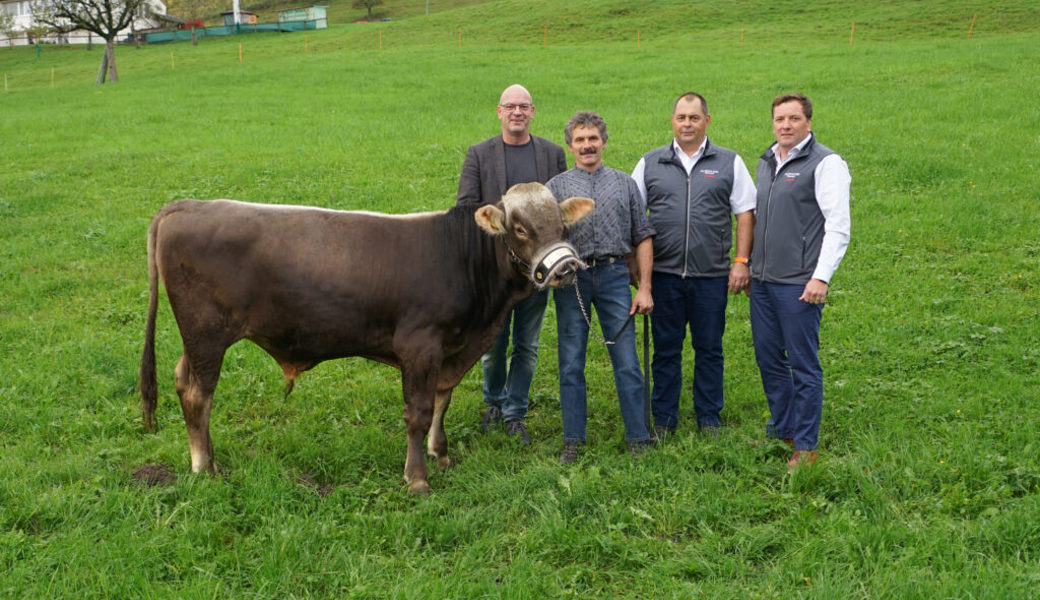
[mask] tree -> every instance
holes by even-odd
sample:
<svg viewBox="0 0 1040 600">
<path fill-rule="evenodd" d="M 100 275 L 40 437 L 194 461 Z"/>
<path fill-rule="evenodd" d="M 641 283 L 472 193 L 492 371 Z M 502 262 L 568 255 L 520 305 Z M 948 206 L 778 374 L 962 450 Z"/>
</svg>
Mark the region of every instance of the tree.
<svg viewBox="0 0 1040 600">
<path fill-rule="evenodd" d="M 198 40 L 196 30 L 196 24 L 200 21 L 204 15 L 219 12 L 226 2 L 223 0 L 170 0 L 167 2 L 168 12 L 168 16 L 175 14 L 180 18 L 185 20 L 190 28 L 192 36 L 192 44 L 197 46 Z"/>
<path fill-rule="evenodd" d="M 355 8 L 363 8 L 367 9 L 367 19 L 372 21 L 373 15 L 373 8 L 384 4 L 383 0 L 353 0 L 352 7 Z"/>
<path fill-rule="evenodd" d="M 13 46 L 14 42 L 13 38 L 15 33 L 14 22 L 14 17 L 1 7 L 0 9 L 0 32 L 2 32 L 8 40 L 9 46 Z"/>
<path fill-rule="evenodd" d="M 118 76 L 114 52 L 115 39 L 119 33 L 130 25 L 144 0 L 52 0 L 53 13 L 42 21 L 57 29 L 82 29 L 95 34 L 105 40 L 105 48 L 96 80 L 97 85 L 105 83 L 107 73 L 109 81 L 118 82 Z"/>
</svg>

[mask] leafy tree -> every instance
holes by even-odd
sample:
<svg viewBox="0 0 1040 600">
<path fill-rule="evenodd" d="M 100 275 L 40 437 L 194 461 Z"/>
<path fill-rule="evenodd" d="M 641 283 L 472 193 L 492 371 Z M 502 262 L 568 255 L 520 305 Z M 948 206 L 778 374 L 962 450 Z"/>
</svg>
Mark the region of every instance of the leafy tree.
<svg viewBox="0 0 1040 600">
<path fill-rule="evenodd" d="M 52 0 L 53 13 L 41 19 L 44 23 L 58 29 L 82 29 L 98 35 L 105 40 L 105 51 L 103 55 L 96 80 L 97 85 L 105 83 L 107 74 L 110 82 L 118 82 L 118 76 L 114 52 L 115 40 L 119 32 L 130 26 L 144 0 Z"/>
<path fill-rule="evenodd" d="M 192 44 L 197 45 L 198 41 L 195 24 L 197 21 L 202 20 L 203 16 L 213 14 L 220 11 L 226 3 L 224 0 L 171 0 L 167 2 L 168 14 L 174 14 L 178 17 L 188 21 L 192 35 Z"/>
<path fill-rule="evenodd" d="M 373 15 L 373 8 L 384 4 L 383 0 L 353 0 L 352 7 L 355 8 L 363 8 L 367 9 L 367 19 L 372 21 Z"/>
<path fill-rule="evenodd" d="M 2 32 L 8 40 L 9 45 L 13 46 L 14 42 L 13 38 L 15 30 L 14 29 L 14 17 L 6 11 L 0 8 L 0 32 Z"/>
</svg>

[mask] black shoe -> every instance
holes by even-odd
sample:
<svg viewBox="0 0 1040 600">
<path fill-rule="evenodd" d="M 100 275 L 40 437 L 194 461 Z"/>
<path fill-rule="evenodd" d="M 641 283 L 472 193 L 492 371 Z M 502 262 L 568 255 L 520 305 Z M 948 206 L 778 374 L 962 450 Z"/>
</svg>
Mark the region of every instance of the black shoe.
<svg viewBox="0 0 1040 600">
<path fill-rule="evenodd" d="M 629 454 L 634 457 L 642 454 L 654 448 L 657 445 L 653 439 L 634 442 L 628 442 L 628 448 Z"/>
<path fill-rule="evenodd" d="M 517 436 L 517 443 L 526 446 L 531 445 L 531 439 L 527 431 L 526 424 L 521 420 L 510 420 L 505 423 L 505 429 L 508 436 L 512 437 Z"/>
<path fill-rule="evenodd" d="M 559 457 L 559 464 L 567 464 L 575 462 L 578 457 L 578 448 L 579 444 L 576 442 L 565 442 L 563 449 Z"/>
<path fill-rule="evenodd" d="M 503 419 L 501 410 L 498 406 L 488 405 L 484 411 L 480 426 L 482 431 L 486 433 L 493 427 L 501 424 Z"/>
</svg>

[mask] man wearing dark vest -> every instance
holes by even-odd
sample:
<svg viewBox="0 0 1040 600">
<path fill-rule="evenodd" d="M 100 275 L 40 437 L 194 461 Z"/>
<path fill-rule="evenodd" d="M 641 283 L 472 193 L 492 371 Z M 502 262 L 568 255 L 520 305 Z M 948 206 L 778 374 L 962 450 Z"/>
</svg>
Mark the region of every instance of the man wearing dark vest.
<svg viewBox="0 0 1040 600">
<path fill-rule="evenodd" d="M 736 152 L 714 145 L 705 134 L 711 119 L 705 98 L 689 91 L 675 100 L 671 121 L 675 139 L 669 144 L 651 151 L 641 158 L 633 173 L 655 230 L 652 293 L 655 307 L 651 317 L 654 344 L 652 409 L 657 437 L 664 438 L 677 428 L 682 381 L 682 350 L 688 326 L 695 355 L 693 382 L 693 403 L 697 424 L 703 433 L 718 436 L 724 402 L 723 385 L 724 362 L 722 346 L 728 293 L 746 292 L 750 281 L 748 263 L 754 225 L 755 187 L 747 168 Z M 736 215 L 736 251 L 731 263 L 732 215 Z"/>
<path fill-rule="evenodd" d="M 567 169 L 566 155 L 559 145 L 530 133 L 530 124 L 535 110 L 530 93 L 522 86 L 513 84 L 502 92 L 496 113 L 501 123 L 501 134 L 469 147 L 463 163 L 458 186 L 457 205 L 479 206 L 499 202 L 503 194 L 514 184 L 532 182 L 546 183 L 555 175 Z M 502 331 L 490 349 L 482 358 L 484 378 L 483 396 L 486 405 L 481 424 L 484 431 L 504 421 L 507 434 L 526 446 L 531 442 L 524 420 L 529 406 L 529 394 L 537 361 L 538 342 L 548 297 L 548 290 L 536 292 L 514 308 Z M 507 370 L 506 357 L 512 325 L 512 356 Z"/>
<path fill-rule="evenodd" d="M 851 225 L 849 204 L 851 177 L 846 163 L 838 154 L 818 142 L 811 130 L 812 103 L 802 94 L 784 94 L 772 102 L 773 129 L 776 142 L 762 156 L 757 168 L 757 202 L 753 249 L 751 256 L 751 289 L 750 312 L 754 349 L 771 415 L 766 434 L 792 445 L 794 450 L 788 462 L 789 470 L 816 461 L 823 400 L 823 375 L 818 353 L 822 312 L 831 281 L 848 247 Z"/>
</svg>

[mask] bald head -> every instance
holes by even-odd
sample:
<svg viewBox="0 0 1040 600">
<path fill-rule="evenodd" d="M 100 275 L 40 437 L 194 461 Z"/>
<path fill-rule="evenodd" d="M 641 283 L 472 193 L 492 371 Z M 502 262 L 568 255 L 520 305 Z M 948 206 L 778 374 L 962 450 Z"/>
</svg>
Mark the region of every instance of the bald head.
<svg viewBox="0 0 1040 600">
<path fill-rule="evenodd" d="M 530 122 L 534 112 L 533 102 L 530 93 L 522 85 L 514 84 L 506 88 L 502 93 L 497 109 L 497 115 L 502 124 L 502 133 L 505 143 L 515 145 L 526 144 L 530 139 Z"/>
</svg>

